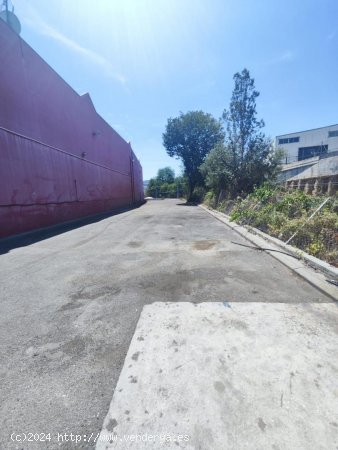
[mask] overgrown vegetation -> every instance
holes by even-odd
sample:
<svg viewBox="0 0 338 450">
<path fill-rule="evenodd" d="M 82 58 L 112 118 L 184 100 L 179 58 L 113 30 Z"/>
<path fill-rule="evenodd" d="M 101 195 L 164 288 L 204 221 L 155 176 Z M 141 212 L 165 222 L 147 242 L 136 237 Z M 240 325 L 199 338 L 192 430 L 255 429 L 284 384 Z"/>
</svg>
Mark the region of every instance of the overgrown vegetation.
<svg viewBox="0 0 338 450">
<path fill-rule="evenodd" d="M 159 169 L 156 177 L 149 180 L 149 183 L 145 195 L 156 198 L 170 198 L 185 197 L 187 194 L 187 181 L 184 176 L 175 177 L 175 173 L 173 169 L 169 167 L 164 167 L 166 168 Z"/>
<path fill-rule="evenodd" d="M 322 204 L 326 197 L 309 195 L 299 190 L 287 191 L 280 187 L 275 187 L 265 182 L 261 187 L 255 188 L 253 192 L 244 198 L 238 198 L 234 201 L 221 202 L 217 207 L 217 209 L 230 215 L 230 219 L 238 223 L 255 227 L 286 242 L 298 229 L 299 231 L 290 243 L 300 249 L 312 255 L 324 260 L 338 267 L 338 196 L 332 197 L 328 203 L 308 222 L 302 226 L 315 210 Z M 205 196 L 205 203 L 215 208 L 215 197 L 211 192 Z"/>
</svg>

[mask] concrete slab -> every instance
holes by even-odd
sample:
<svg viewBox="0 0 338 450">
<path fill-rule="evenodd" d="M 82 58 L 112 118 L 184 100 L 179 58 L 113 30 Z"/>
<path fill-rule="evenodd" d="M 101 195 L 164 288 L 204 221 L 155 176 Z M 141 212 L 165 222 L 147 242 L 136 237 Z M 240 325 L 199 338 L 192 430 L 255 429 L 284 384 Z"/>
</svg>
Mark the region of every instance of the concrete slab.
<svg viewBox="0 0 338 450">
<path fill-rule="evenodd" d="M 336 304 L 293 304 L 239 303 L 156 303 L 144 307 L 127 355 L 101 434 L 96 446 L 97 450 L 118 449 L 199 449 L 203 450 L 246 449 L 302 450 L 315 449 L 336 450 L 338 445 L 338 366 L 336 357 L 338 345 L 338 310 Z"/>
</svg>

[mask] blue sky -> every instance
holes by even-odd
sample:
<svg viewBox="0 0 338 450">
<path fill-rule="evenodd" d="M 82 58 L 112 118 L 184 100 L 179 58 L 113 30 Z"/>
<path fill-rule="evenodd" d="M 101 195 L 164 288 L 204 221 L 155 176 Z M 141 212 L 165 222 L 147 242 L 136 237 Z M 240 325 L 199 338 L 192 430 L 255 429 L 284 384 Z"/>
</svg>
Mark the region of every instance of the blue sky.
<svg viewBox="0 0 338 450">
<path fill-rule="evenodd" d="M 224 108 L 228 107 L 233 86 L 233 74 L 247 67 L 255 80 L 257 89 L 262 93 L 257 102 L 259 118 L 265 119 L 267 134 L 271 136 L 338 123 L 338 0 L 96 0 L 12 0 L 22 25 L 22 37 L 79 93 L 89 92 L 98 112 L 132 145 L 143 166 L 144 180 L 154 176 L 159 168 L 169 165 L 179 172 L 180 162 L 167 156 L 162 144 L 162 135 L 168 117 L 176 117 L 180 111 L 202 110 L 220 118 Z"/>
</svg>

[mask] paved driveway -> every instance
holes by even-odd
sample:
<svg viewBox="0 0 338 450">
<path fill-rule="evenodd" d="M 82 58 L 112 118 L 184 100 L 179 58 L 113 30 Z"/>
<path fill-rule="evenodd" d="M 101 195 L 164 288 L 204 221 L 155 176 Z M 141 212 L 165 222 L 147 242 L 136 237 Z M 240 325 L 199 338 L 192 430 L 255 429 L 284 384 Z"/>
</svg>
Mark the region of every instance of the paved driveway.
<svg viewBox="0 0 338 450">
<path fill-rule="evenodd" d="M 0 340 L 1 363 L 0 370 L 0 449 L 92 448 L 92 442 L 82 442 L 73 446 L 61 440 L 65 432 L 90 436 L 101 430 L 123 363 L 143 305 L 155 302 L 254 302 L 307 303 L 330 302 L 324 295 L 294 275 L 270 256 L 232 243 L 246 241 L 198 207 L 181 205 L 175 200 L 152 201 L 141 207 L 10 251 L 0 256 L 1 295 Z M 17 434 L 28 433 L 50 433 L 51 440 L 40 444 L 12 443 L 9 436 L 13 433 Z"/>
</svg>

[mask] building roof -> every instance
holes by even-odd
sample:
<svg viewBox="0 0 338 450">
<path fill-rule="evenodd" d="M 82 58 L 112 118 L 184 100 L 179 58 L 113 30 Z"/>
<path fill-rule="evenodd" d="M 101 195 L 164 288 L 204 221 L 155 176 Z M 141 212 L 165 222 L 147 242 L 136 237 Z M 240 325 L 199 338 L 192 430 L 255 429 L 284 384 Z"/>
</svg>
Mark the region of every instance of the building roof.
<svg viewBox="0 0 338 450">
<path fill-rule="evenodd" d="M 329 128 L 333 127 L 338 126 L 338 124 L 334 124 L 326 126 L 311 129 L 300 131 L 293 132 L 279 135 L 276 135 L 276 138 L 283 136 L 286 136 L 295 134 L 299 134 L 301 133 L 313 131 L 322 129 Z"/>
</svg>

